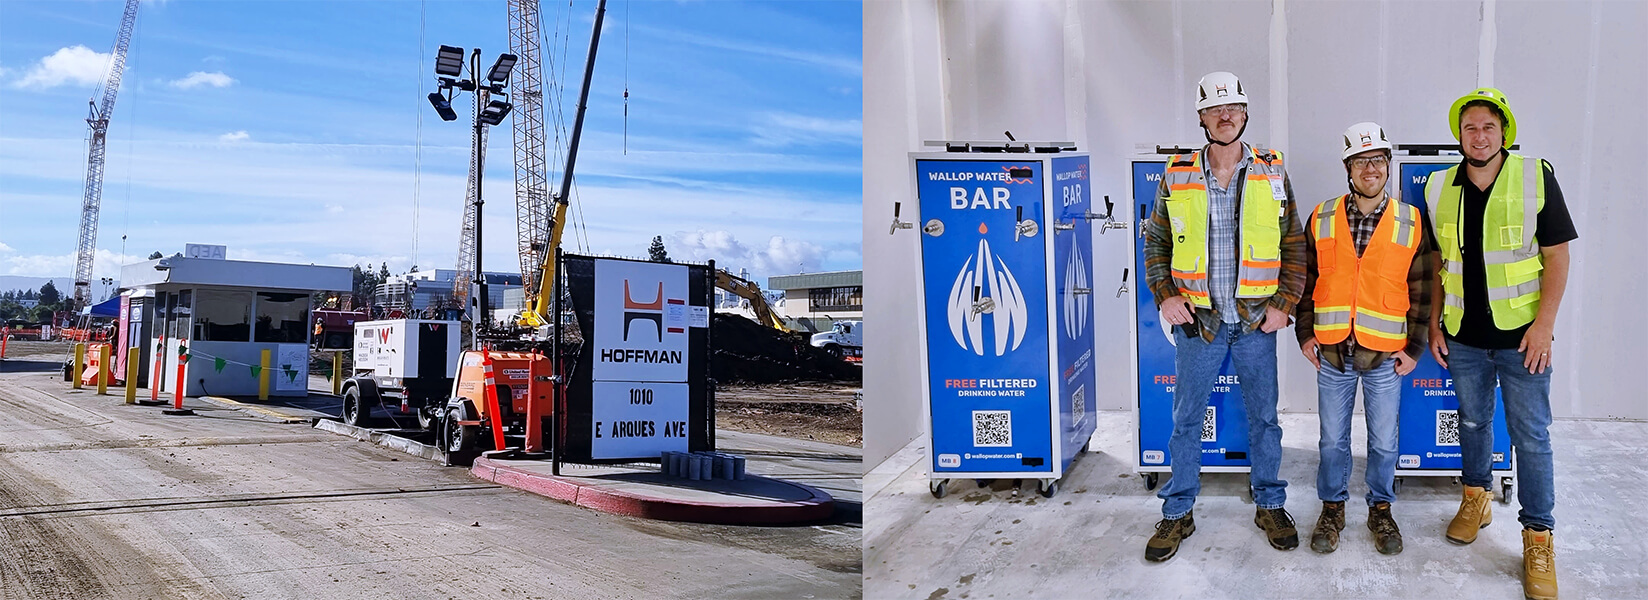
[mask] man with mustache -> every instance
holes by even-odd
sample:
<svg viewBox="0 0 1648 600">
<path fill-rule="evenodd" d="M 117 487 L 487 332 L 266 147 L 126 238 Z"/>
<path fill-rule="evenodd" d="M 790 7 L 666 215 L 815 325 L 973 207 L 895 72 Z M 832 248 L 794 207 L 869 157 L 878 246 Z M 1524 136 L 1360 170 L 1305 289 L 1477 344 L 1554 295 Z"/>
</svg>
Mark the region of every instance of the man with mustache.
<svg viewBox="0 0 1648 600">
<path fill-rule="evenodd" d="M 1335 551 L 1346 522 L 1345 508 L 1352 465 L 1351 432 L 1357 382 L 1361 382 L 1367 432 L 1366 502 L 1369 508 L 1367 523 L 1377 551 L 1388 556 L 1402 552 L 1402 536 L 1391 511 L 1398 454 L 1398 421 L 1401 398 L 1401 378 L 1413 370 L 1426 343 L 1430 319 L 1431 250 L 1420 209 L 1390 197 L 1386 190 L 1393 147 L 1380 125 L 1363 121 L 1344 131 L 1342 156 L 1351 192 L 1318 205 L 1307 223 L 1309 247 L 1305 293 L 1297 308 L 1296 333 L 1305 356 L 1317 369 L 1320 433 L 1317 490 L 1324 505 L 1311 539 L 1311 549 L 1322 554 Z"/>
<path fill-rule="evenodd" d="M 1146 225 L 1146 277 L 1164 322 L 1175 325 L 1175 384 L 1173 402 L 1173 429 L 1168 443 L 1173 475 L 1157 496 L 1164 499 L 1163 516 L 1146 547 L 1145 560 L 1161 563 L 1175 555 L 1182 541 L 1195 532 L 1192 510 L 1200 488 L 1201 426 L 1215 380 L 1228 355 L 1235 366 L 1248 423 L 1251 464 L 1250 482 L 1257 507 L 1255 522 L 1275 548 L 1288 551 L 1298 546 L 1297 530 L 1285 507 L 1286 482 L 1279 477 L 1282 431 L 1277 420 L 1276 331 L 1286 326 L 1304 289 L 1306 242 L 1280 152 L 1239 142 L 1248 122 L 1248 99 L 1240 81 L 1230 72 L 1214 72 L 1199 80 L 1195 105 L 1209 143 L 1197 152 L 1172 158 L 1165 171 L 1150 221 Z"/>
<path fill-rule="evenodd" d="M 1542 600 L 1557 598 L 1553 543 L 1554 517 L 1553 459 L 1548 429 L 1552 419 L 1549 398 L 1553 330 L 1569 267 L 1568 243 L 1578 237 L 1549 162 L 1508 153 L 1517 136 L 1517 122 L 1502 91 L 1481 87 L 1453 102 L 1448 117 L 1464 158 L 1461 164 L 1431 175 L 1425 189 L 1442 265 L 1433 290 L 1442 296 L 1441 310 L 1430 321 L 1429 347 L 1437 362 L 1450 369 L 1459 406 L 1463 496 L 1461 506 L 1445 532 L 1448 541 L 1469 545 L 1491 521 L 1491 473 L 1496 382 L 1501 389 L 1509 434 L 1515 451 L 1524 554 L 1523 587 L 1527 598 Z"/>
</svg>

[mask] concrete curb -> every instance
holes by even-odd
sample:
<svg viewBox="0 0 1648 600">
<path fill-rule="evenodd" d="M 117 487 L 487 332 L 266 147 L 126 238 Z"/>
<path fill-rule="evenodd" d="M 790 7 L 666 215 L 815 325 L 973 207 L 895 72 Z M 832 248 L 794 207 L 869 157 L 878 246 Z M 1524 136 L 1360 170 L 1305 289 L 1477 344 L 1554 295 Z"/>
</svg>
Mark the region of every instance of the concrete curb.
<svg viewBox="0 0 1648 600">
<path fill-rule="evenodd" d="M 260 419 L 284 424 L 307 423 L 311 419 L 283 413 L 263 407 L 246 404 L 228 398 L 217 396 L 199 396 L 198 399 L 243 412 Z"/>
<path fill-rule="evenodd" d="M 678 500 L 621 492 L 600 486 L 581 484 L 568 478 L 541 474 L 503 465 L 485 456 L 475 460 L 470 473 L 481 479 L 577 505 L 605 512 L 649 519 L 732 525 L 783 525 L 828 519 L 834 512 L 834 501 L 827 493 L 807 485 L 750 474 L 749 478 L 761 478 L 802 489 L 811 496 L 806 500 L 761 506 L 722 504 Z"/>
<path fill-rule="evenodd" d="M 420 443 L 391 433 L 362 428 L 327 419 L 316 419 L 313 424 L 315 428 L 349 437 L 423 458 L 444 463 L 447 457 L 445 452 L 434 446 Z"/>
</svg>

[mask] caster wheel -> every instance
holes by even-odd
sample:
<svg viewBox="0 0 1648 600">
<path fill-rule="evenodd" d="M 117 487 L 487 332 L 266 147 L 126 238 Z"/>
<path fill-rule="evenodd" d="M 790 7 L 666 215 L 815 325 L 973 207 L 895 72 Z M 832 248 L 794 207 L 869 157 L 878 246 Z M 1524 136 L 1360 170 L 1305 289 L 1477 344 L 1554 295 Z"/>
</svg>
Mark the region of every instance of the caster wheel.
<svg viewBox="0 0 1648 600">
<path fill-rule="evenodd" d="M 1392 491 L 1398 493 L 1400 492 L 1403 482 L 1403 478 L 1398 477 L 1393 480 L 1393 487 Z"/>
<path fill-rule="evenodd" d="M 1502 484 L 1502 493 L 1499 499 L 1501 504 L 1508 505 L 1513 494 L 1514 486 L 1510 480 L 1505 480 Z"/>
<path fill-rule="evenodd" d="M 1154 490 L 1157 486 L 1159 482 L 1159 475 L 1156 473 L 1149 473 L 1144 475 L 1144 483 L 1147 490 Z"/>
<path fill-rule="evenodd" d="M 993 479 L 976 479 L 975 483 L 979 489 L 988 489 L 994 484 L 995 480 Z"/>
<path fill-rule="evenodd" d="M 1051 498 L 1055 496 L 1058 490 L 1059 485 L 1057 480 L 1045 480 L 1040 486 L 1040 495 L 1045 498 Z"/>
<path fill-rule="evenodd" d="M 930 482 L 930 493 L 937 499 L 943 499 L 947 494 L 948 490 L 947 488 L 948 480 L 937 480 L 939 481 Z"/>
</svg>

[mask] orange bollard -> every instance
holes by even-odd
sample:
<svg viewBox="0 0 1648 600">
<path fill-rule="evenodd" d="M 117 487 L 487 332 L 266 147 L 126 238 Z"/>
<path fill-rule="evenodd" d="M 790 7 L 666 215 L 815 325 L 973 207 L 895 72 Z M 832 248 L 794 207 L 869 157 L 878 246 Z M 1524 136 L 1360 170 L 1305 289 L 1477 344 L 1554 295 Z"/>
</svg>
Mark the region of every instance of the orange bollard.
<svg viewBox="0 0 1648 600">
<path fill-rule="evenodd" d="M 184 390 L 186 387 L 185 371 L 186 369 L 186 360 L 180 357 L 177 368 L 177 374 L 174 398 L 174 410 L 183 410 L 183 405 Z"/>
<path fill-rule="evenodd" d="M 163 354 L 165 350 L 165 339 L 163 335 L 159 340 L 155 354 L 155 361 L 150 375 L 151 403 L 159 404 L 158 396 L 163 376 L 161 371 L 162 367 Z"/>
<path fill-rule="evenodd" d="M 501 410 L 493 375 L 493 362 L 488 352 L 483 351 L 483 366 L 485 393 L 494 441 L 494 450 L 505 450 L 505 438 Z"/>
<path fill-rule="evenodd" d="M 6 351 L 6 347 L 9 342 L 9 329 L 6 329 L 3 334 L 0 334 L 0 359 L 4 358 Z"/>
</svg>

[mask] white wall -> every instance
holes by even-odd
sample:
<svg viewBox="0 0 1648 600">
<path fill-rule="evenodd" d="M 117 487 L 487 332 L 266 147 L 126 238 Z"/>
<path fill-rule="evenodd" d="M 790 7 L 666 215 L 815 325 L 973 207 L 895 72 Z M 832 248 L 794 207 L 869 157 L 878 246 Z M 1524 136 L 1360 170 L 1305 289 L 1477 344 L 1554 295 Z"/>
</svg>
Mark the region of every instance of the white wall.
<svg viewBox="0 0 1648 600">
<path fill-rule="evenodd" d="M 1572 245 L 1573 267 L 1558 323 L 1552 405 L 1560 417 L 1648 419 L 1648 395 L 1634 376 L 1645 364 L 1634 348 L 1648 336 L 1638 299 L 1647 297 L 1648 203 L 1638 200 L 1641 162 L 1648 148 L 1648 2 L 1432 2 L 1386 1 L 1080 2 L 1074 0 L 968 1 L 902 0 L 865 3 L 864 252 L 887 260 L 866 261 L 866 353 L 866 467 L 872 467 L 922 432 L 917 368 L 915 235 L 888 236 L 893 202 L 910 202 L 906 154 L 930 139 L 1001 139 L 1003 129 L 1023 139 L 1072 140 L 1092 154 L 1096 197 L 1107 194 L 1118 203 L 1117 216 L 1134 219 L 1127 160 L 1143 145 L 1203 143 L 1190 100 L 1197 78 L 1210 71 L 1229 70 L 1241 77 L 1252 102 L 1245 141 L 1283 149 L 1302 212 L 1344 191 L 1337 136 L 1353 121 L 1378 120 L 1397 143 L 1450 143 L 1446 111 L 1453 98 L 1481 85 L 1505 90 L 1518 119 L 1523 152 L 1552 160 L 1581 238 Z M 1101 408 L 1128 408 L 1129 298 L 1097 293 L 1099 380 L 1115 382 L 1114 393 L 1099 398 Z M 1314 378 L 1287 330 L 1279 346 L 1282 408 L 1299 413 L 1315 409 Z M 1132 264 L 1132 240 L 1114 231 L 1096 238 L 1095 287 L 1104 288 Z"/>
</svg>

